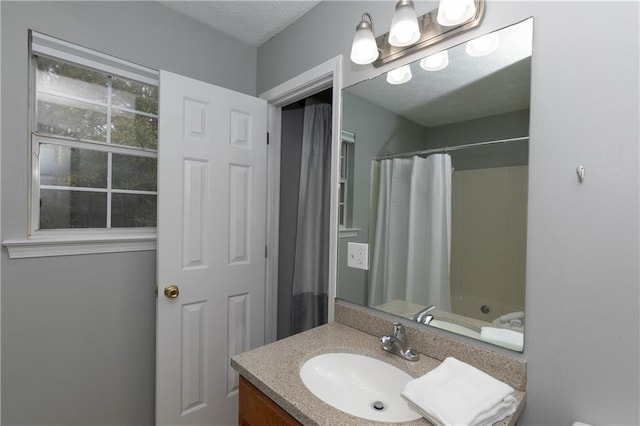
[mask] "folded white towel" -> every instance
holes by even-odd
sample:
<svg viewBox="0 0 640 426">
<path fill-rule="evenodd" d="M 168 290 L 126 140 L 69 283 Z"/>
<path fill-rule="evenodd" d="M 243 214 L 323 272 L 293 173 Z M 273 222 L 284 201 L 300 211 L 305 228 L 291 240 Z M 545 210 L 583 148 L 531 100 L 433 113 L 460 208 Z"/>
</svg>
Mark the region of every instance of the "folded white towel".
<svg viewBox="0 0 640 426">
<path fill-rule="evenodd" d="M 519 311 L 517 312 L 512 312 L 499 317 L 492 321 L 492 325 L 501 328 L 507 328 L 518 331 L 523 332 L 524 330 L 524 325 L 525 317 L 523 311 Z"/>
<path fill-rule="evenodd" d="M 507 323 L 515 319 L 519 319 L 523 321 L 524 319 L 524 312 L 522 311 L 516 311 L 518 312 L 513 312 L 503 315 L 500 317 L 496 318 L 493 322 L 494 324 L 499 323 Z"/>
<path fill-rule="evenodd" d="M 438 367 L 421 377 L 411 381 L 407 384 L 401 394 L 413 409 L 421 414 L 434 425 L 469 426 L 490 425 L 514 413 L 517 405 L 517 401 L 514 395 L 514 389 L 508 385 L 475 368 L 452 357 L 448 357 Z"/>
<path fill-rule="evenodd" d="M 481 327 L 480 339 L 484 341 L 502 346 L 512 350 L 521 351 L 523 350 L 524 340 L 524 333 L 513 330 L 501 328 L 487 327 Z"/>
<path fill-rule="evenodd" d="M 513 319 L 508 322 L 509 327 L 514 329 L 523 327 L 523 321 L 520 319 Z"/>
</svg>

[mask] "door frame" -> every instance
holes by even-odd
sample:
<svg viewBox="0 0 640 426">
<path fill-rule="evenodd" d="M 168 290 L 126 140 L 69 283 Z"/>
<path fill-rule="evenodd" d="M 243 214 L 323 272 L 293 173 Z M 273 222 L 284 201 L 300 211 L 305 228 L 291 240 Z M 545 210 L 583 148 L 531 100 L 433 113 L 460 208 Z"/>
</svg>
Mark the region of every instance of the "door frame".
<svg viewBox="0 0 640 426">
<path fill-rule="evenodd" d="M 265 344 L 277 340 L 278 274 L 280 173 L 281 131 L 282 107 L 302 99 L 326 89 L 332 87 L 332 142 L 331 160 L 330 235 L 328 305 L 328 321 L 332 322 L 334 318 L 334 300 L 336 293 L 337 272 L 338 200 L 339 179 L 338 172 L 342 102 L 341 98 L 342 80 L 342 55 L 339 55 L 306 71 L 263 93 L 259 97 L 268 101 L 268 120 L 269 144 L 267 148 L 267 200 L 266 247 L 267 253 L 265 277 Z"/>
<path fill-rule="evenodd" d="M 1 306 L 2 283 L 1 278 L 2 274 L 1 273 L 1 264 L 2 262 L 0 257 L 0 308 Z M 2 119 L 1 106 L 0 108 L 0 141 L 1 139 L 1 123 Z M 2 353 L 1 346 L 1 342 L 0 344 L 0 365 L 1 363 Z M 0 393 L 0 419 L 2 418 L 1 415 L 1 390 Z M 0 211 L 1 209 L 1 198 L 2 200 L 1 193 L 1 183 L 0 186 Z M 1 341 L 1 323 L 0 325 L 0 343 Z M 2 383 L 1 374 L 0 372 L 0 384 Z M 0 14 L 0 23 L 1 21 L 1 12 Z M 2 145 L 0 142 L 0 148 Z M 3 386 L 0 386 L 0 390 L 1 388 Z M 0 56 L 1 58 L 1 51 Z M 0 97 L 1 100 L 1 94 Z M 0 157 L 1 160 L 1 154 Z M 0 9 L 1 11 L 1 6 Z M 0 80 L 1 82 L 1 77 Z M 1 88 L 0 91 L 1 93 Z M 1 314 L 0 317 L 1 319 Z M 1 424 L 1 419 L 0 422 Z"/>
</svg>

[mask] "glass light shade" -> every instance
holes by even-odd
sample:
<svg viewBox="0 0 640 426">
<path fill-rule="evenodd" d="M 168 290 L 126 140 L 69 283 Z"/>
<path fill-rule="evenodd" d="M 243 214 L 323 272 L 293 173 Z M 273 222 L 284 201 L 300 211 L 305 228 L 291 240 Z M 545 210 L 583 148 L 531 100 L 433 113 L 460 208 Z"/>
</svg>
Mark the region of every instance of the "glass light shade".
<svg viewBox="0 0 640 426">
<path fill-rule="evenodd" d="M 400 47 L 412 45 L 418 41 L 420 37 L 420 31 L 417 18 L 412 1 L 401 0 L 396 6 L 396 9 L 391 24 L 388 41 L 393 46 Z"/>
<path fill-rule="evenodd" d="M 474 57 L 485 56 L 496 51 L 500 44 L 499 37 L 497 33 L 490 33 L 485 35 L 469 41 L 466 45 L 465 50 L 468 55 Z"/>
<path fill-rule="evenodd" d="M 359 25 L 353 40 L 350 58 L 353 63 L 361 65 L 369 64 L 373 62 L 377 59 L 379 54 L 376 42 L 370 26 L 365 26 Z"/>
<path fill-rule="evenodd" d="M 448 52 L 446 50 L 441 52 L 431 55 L 420 60 L 420 64 L 421 68 L 427 71 L 438 71 L 443 69 L 448 66 L 449 62 Z"/>
<path fill-rule="evenodd" d="M 412 73 L 409 65 L 405 65 L 388 72 L 386 78 L 388 83 L 395 85 L 402 84 L 408 82 L 412 77 Z"/>
<path fill-rule="evenodd" d="M 476 13 L 476 8 L 474 0 L 440 0 L 437 17 L 437 22 L 442 26 L 454 26 L 470 20 Z"/>
</svg>

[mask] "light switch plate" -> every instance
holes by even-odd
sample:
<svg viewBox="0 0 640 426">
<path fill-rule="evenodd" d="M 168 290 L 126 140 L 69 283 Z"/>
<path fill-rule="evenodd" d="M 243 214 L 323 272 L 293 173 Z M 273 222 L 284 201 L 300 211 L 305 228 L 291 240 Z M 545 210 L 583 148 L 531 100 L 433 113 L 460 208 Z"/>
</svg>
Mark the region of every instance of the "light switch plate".
<svg viewBox="0 0 640 426">
<path fill-rule="evenodd" d="M 348 242 L 347 258 L 347 266 L 350 267 L 359 269 L 368 270 L 369 263 L 368 260 L 368 244 L 364 243 L 360 243 Z"/>
</svg>

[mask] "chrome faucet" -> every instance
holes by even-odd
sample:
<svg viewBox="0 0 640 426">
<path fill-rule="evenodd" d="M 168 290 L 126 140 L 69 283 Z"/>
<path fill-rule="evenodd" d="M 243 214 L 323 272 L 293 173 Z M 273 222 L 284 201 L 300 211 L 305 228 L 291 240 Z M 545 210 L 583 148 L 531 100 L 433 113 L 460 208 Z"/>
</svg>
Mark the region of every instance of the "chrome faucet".
<svg viewBox="0 0 640 426">
<path fill-rule="evenodd" d="M 404 326 L 397 322 L 393 324 L 394 328 L 392 335 L 385 335 L 380 338 L 382 349 L 410 361 L 417 361 L 420 355 L 416 352 L 404 342 L 405 336 Z"/>
<path fill-rule="evenodd" d="M 433 320 L 433 316 L 428 313 L 434 309 L 435 309 L 435 305 L 431 305 L 423 309 L 414 315 L 413 320 L 419 323 L 424 324 L 428 324 Z"/>
</svg>

